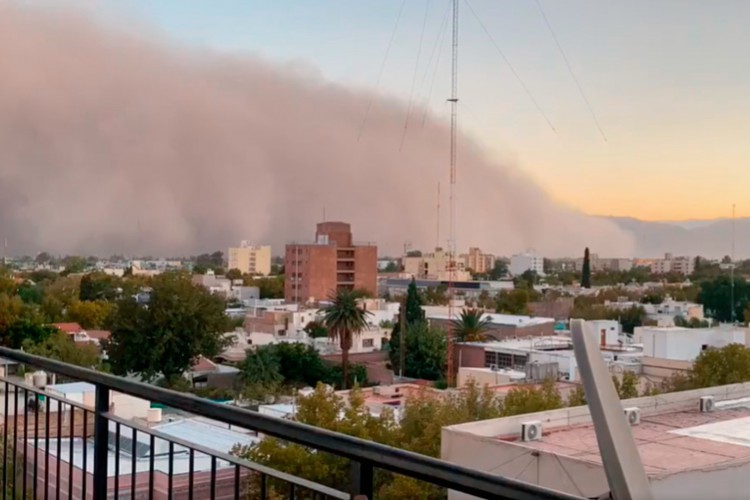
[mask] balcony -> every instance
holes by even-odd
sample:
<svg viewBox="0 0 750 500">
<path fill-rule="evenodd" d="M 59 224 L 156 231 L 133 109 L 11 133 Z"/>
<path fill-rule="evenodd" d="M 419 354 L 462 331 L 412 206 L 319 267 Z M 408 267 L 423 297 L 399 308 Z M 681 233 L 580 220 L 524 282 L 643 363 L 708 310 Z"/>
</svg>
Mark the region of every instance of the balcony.
<svg viewBox="0 0 750 500">
<path fill-rule="evenodd" d="M 160 499 L 269 498 L 271 486 L 286 498 L 341 499 L 373 499 L 374 472 L 381 469 L 482 498 L 565 499 L 576 498 L 515 480 L 461 467 L 439 460 L 341 434 L 184 394 L 0 347 L 0 356 L 58 377 L 81 382 L 93 392 L 81 398 L 17 381 L 9 374 L 0 379 L 3 391 L 2 466 L 3 498 L 61 498 L 65 499 L 152 498 Z M 347 459 L 351 469 L 349 491 L 341 491 L 266 467 L 217 450 L 214 442 L 226 439 L 234 431 L 239 443 L 257 441 L 265 434 Z M 199 438 L 201 429 L 176 428 L 177 424 L 151 425 L 161 413 L 153 408 L 155 404 L 196 417 L 227 425 Z M 121 403 L 123 396 L 141 400 L 151 408 L 146 424 L 123 416 Z"/>
</svg>

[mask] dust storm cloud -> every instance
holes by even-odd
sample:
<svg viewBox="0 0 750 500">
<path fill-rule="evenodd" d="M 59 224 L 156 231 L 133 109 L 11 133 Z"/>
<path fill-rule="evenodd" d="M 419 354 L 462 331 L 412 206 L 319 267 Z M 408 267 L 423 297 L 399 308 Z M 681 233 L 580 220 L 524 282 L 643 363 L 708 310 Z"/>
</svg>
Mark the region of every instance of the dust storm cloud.
<svg viewBox="0 0 750 500">
<path fill-rule="evenodd" d="M 335 85 L 307 72 L 248 56 L 238 57 L 178 47 L 141 31 L 136 35 L 101 24 L 81 13 L 26 7 L 5 3 L 0 9 L 0 238 L 7 238 L 13 252 L 101 253 L 119 252 L 183 255 L 220 248 L 243 239 L 274 245 L 277 254 L 286 241 L 310 239 L 325 207 L 328 218 L 352 222 L 355 239 L 377 241 L 384 253 L 397 253 L 408 239 L 414 248 L 427 249 L 435 245 L 436 183 L 441 180 L 444 194 L 448 170 L 448 127 L 434 118 L 411 130 L 399 152 L 406 106 L 399 101 L 376 97 L 360 140 L 357 135 L 372 97 L 367 91 Z M 471 245 L 506 255 L 530 247 L 549 256 L 579 255 L 586 244 L 602 254 L 628 256 L 634 248 L 628 235 L 605 220 L 584 216 L 558 205 L 516 168 L 491 162 L 473 142 L 463 136 L 460 140 L 457 201 L 457 246 L 461 249 Z"/>
</svg>

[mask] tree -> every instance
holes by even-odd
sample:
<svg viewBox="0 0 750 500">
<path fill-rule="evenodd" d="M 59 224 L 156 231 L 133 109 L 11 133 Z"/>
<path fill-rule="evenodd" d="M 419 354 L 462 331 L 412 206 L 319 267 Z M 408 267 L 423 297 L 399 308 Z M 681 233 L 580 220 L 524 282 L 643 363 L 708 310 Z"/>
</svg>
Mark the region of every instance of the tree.
<svg viewBox="0 0 750 500">
<path fill-rule="evenodd" d="M 638 397 L 638 383 L 639 385 L 638 377 L 634 372 L 627 370 L 622 373 L 622 378 L 618 378 L 615 374 L 612 377 L 613 384 L 620 399 L 624 400 Z"/>
<path fill-rule="evenodd" d="M 591 288 L 591 275 L 590 260 L 589 247 L 585 247 L 584 258 L 582 267 L 581 284 L 582 288 Z"/>
<path fill-rule="evenodd" d="M 585 395 L 585 391 L 581 385 L 577 385 L 575 389 L 570 393 L 568 397 L 567 406 L 571 407 L 582 406 L 588 404 Z"/>
<path fill-rule="evenodd" d="M 68 306 L 66 314 L 66 319 L 71 322 L 75 322 L 81 325 L 85 329 L 94 329 L 103 328 L 107 319 L 111 313 L 113 308 L 113 304 L 103 301 L 76 301 Z"/>
<path fill-rule="evenodd" d="M 319 354 L 313 346 L 297 343 L 281 343 L 259 347 L 257 351 L 269 349 L 279 361 L 279 371 L 283 378 L 283 383 L 291 386 L 298 387 L 308 386 L 315 387 L 317 383 L 322 381 L 327 383 L 331 382 L 331 372 L 329 366 L 325 364 Z"/>
<path fill-rule="evenodd" d="M 395 371 L 399 371 L 400 365 L 401 333 L 401 315 L 405 314 L 404 323 L 408 327 L 424 320 L 425 316 L 422 306 L 423 303 L 422 298 L 417 288 L 415 279 L 413 277 L 407 288 L 407 292 L 406 296 L 402 301 L 399 311 L 399 317 L 393 327 L 388 347 L 391 364 Z"/>
<path fill-rule="evenodd" d="M 723 275 L 710 280 L 703 281 L 700 286 L 700 291 L 698 297 L 698 301 L 703 304 L 707 314 L 713 318 L 721 322 L 729 322 L 743 317 L 743 312 L 750 302 L 750 285 L 743 277 L 736 277 L 734 280 L 734 294 L 732 294 L 732 282 L 729 276 Z M 732 297 L 734 301 L 732 304 Z"/>
<path fill-rule="evenodd" d="M 243 383 L 243 395 L 249 399 L 259 401 L 265 401 L 268 395 L 276 392 L 284 379 L 281 373 L 281 368 L 279 359 L 274 349 L 261 347 L 253 352 L 248 352 L 247 356 L 240 366 L 240 377 Z"/>
<path fill-rule="evenodd" d="M 528 303 L 532 301 L 540 299 L 540 294 L 533 289 L 523 288 L 519 288 L 512 290 L 501 290 L 497 295 L 495 299 L 495 309 L 497 313 L 514 314 L 519 314 L 521 315 L 528 314 Z"/>
<path fill-rule="evenodd" d="M 490 280 L 496 281 L 501 279 L 508 274 L 508 268 L 506 260 L 501 259 L 496 259 L 494 263 L 493 267 L 489 274 Z"/>
<path fill-rule="evenodd" d="M 109 275 L 103 272 L 89 273 L 82 277 L 80 282 L 79 299 L 82 301 L 90 301 L 101 300 L 112 301 L 118 298 L 122 291 L 122 286 L 121 279 L 117 277 Z"/>
<path fill-rule="evenodd" d="M 702 351 L 695 360 L 688 376 L 690 384 L 693 388 L 710 387 L 750 381 L 750 349 L 740 344 L 730 344 L 721 348 L 710 348 Z"/>
<path fill-rule="evenodd" d="M 49 253 L 45 252 L 41 252 L 36 256 L 35 261 L 36 263 L 41 265 L 45 264 L 49 264 L 53 263 L 54 259 Z"/>
<path fill-rule="evenodd" d="M 325 325 L 318 321 L 313 320 L 309 322 L 304 328 L 304 330 L 310 337 L 315 338 L 320 338 L 327 337 L 329 334 L 328 330 Z"/>
<path fill-rule="evenodd" d="M 137 372 L 149 381 L 161 373 L 168 382 L 188 370 L 200 355 L 211 358 L 218 354 L 225 342 L 223 334 L 228 328 L 228 321 L 224 311 L 224 301 L 201 286 L 193 284 L 189 274 L 175 271 L 161 274 L 153 279 L 150 300 L 147 306 L 140 304 L 131 295 L 119 300 L 111 325 L 112 336 L 105 347 L 114 373 L 121 375 Z"/>
<path fill-rule="evenodd" d="M 230 280 L 238 280 L 243 278 L 242 272 L 238 269 L 234 268 L 230 269 L 226 272 L 225 277 Z"/>
<path fill-rule="evenodd" d="M 330 297 L 332 303 L 323 309 L 323 322 L 328 329 L 330 338 L 338 341 L 342 352 L 342 364 L 344 389 L 348 384 L 348 357 L 353 341 L 353 336 L 368 328 L 367 318 L 371 313 L 361 308 L 357 302 L 357 297 L 354 292 L 343 289 Z"/>
<path fill-rule="evenodd" d="M 503 402 L 503 408 L 502 412 L 503 416 L 509 416 L 558 409 L 563 407 L 563 402 L 554 380 L 550 378 L 545 380 L 540 386 L 529 385 L 521 386 L 511 389 L 506 396 Z"/>
<path fill-rule="evenodd" d="M 43 343 L 51 336 L 60 331 L 55 327 L 43 324 L 38 321 L 27 319 L 20 319 L 10 325 L 3 334 L 3 344 L 15 349 L 23 347 L 24 343 L 28 341 L 34 344 Z"/>
<path fill-rule="evenodd" d="M 657 305 L 663 302 L 665 298 L 663 294 L 658 292 L 650 292 L 641 297 L 640 303 L 644 304 L 652 304 Z"/>
<path fill-rule="evenodd" d="M 426 304 L 433 305 L 447 305 L 449 301 L 447 294 L 447 285 L 441 283 L 441 284 L 436 287 L 427 287 L 425 291 L 424 298 Z"/>
<path fill-rule="evenodd" d="M 429 380 L 438 380 L 444 377 L 446 367 L 447 335 L 444 330 L 431 326 L 423 319 L 406 327 L 405 350 L 403 376 Z M 399 345 L 393 345 L 394 350 L 391 351 L 390 356 L 392 365 L 397 372 L 400 368 Z"/>
<path fill-rule="evenodd" d="M 61 274 L 65 276 L 66 275 L 80 273 L 84 271 L 87 266 L 87 262 L 85 258 L 78 256 L 66 256 L 62 262 L 64 269 Z"/>
<path fill-rule="evenodd" d="M 482 341 L 486 336 L 486 332 L 491 328 L 491 322 L 489 317 L 485 317 L 483 311 L 473 308 L 466 308 L 461 311 L 459 318 L 455 320 L 451 320 L 451 328 L 455 342 L 473 342 Z"/>
<path fill-rule="evenodd" d="M 243 275 L 243 281 L 245 286 L 254 286 L 259 288 L 260 299 L 267 299 L 284 298 L 284 275 L 277 276 L 261 277 L 255 278 L 248 275 Z"/>
<path fill-rule="evenodd" d="M 532 290 L 534 289 L 534 285 L 538 283 L 539 278 L 536 272 L 532 270 L 526 270 L 520 275 L 513 279 L 515 288 L 523 288 Z"/>
<path fill-rule="evenodd" d="M 397 262 L 393 260 L 388 262 L 383 270 L 384 273 L 396 273 L 400 271 L 401 270 L 400 266 Z"/>
<path fill-rule="evenodd" d="M 67 363 L 89 368 L 96 368 L 100 363 L 100 356 L 97 347 L 91 343 L 77 344 L 65 333 L 59 330 L 52 334 L 45 340 L 39 343 L 35 343 L 30 339 L 24 342 L 23 347 L 26 352 L 40 356 L 58 360 Z"/>
</svg>

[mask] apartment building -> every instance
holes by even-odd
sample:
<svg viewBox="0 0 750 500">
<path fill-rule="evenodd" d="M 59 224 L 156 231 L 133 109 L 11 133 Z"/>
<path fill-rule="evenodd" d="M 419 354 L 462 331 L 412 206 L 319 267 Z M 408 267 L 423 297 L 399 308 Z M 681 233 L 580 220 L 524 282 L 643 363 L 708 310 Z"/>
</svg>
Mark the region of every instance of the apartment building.
<svg viewBox="0 0 750 500">
<path fill-rule="evenodd" d="M 439 247 L 434 252 L 413 256 L 403 256 L 402 261 L 404 270 L 404 274 L 411 276 L 419 280 L 458 281 L 467 281 L 471 279 L 470 273 L 466 269 L 464 260 L 460 258 L 456 259 L 454 263 L 456 268 L 452 277 L 450 270 L 450 253 Z"/>
<path fill-rule="evenodd" d="M 687 276 L 694 272 L 694 258 L 686 256 L 680 256 L 676 257 L 670 253 L 666 253 L 664 259 L 656 259 L 651 262 L 650 269 L 653 274 L 677 273 Z"/>
<path fill-rule="evenodd" d="M 544 275 L 543 257 L 542 257 L 530 252 L 525 252 L 520 254 L 516 254 L 511 257 L 509 269 L 512 276 L 519 276 L 528 271 L 532 271 L 540 276 Z"/>
<path fill-rule="evenodd" d="M 632 259 L 620 258 L 601 258 L 597 253 L 592 253 L 589 258 L 590 268 L 592 272 L 612 271 L 630 271 L 634 266 L 634 262 Z M 575 262 L 575 270 L 578 272 L 582 272 L 584 258 L 578 258 Z"/>
<path fill-rule="evenodd" d="M 481 274 L 489 273 L 493 269 L 495 260 L 495 255 L 482 253 L 481 249 L 476 247 L 470 247 L 468 253 L 461 255 L 463 261 L 466 269 L 469 269 L 476 273 Z"/>
<path fill-rule="evenodd" d="M 354 244 L 349 223 L 341 222 L 325 222 L 317 224 L 314 243 L 294 243 L 286 245 L 285 260 L 285 298 L 287 302 L 300 303 L 317 302 L 325 300 L 332 294 L 343 289 L 349 290 L 360 289 L 366 290 L 373 295 L 377 295 L 377 246 L 373 244 Z"/>
<path fill-rule="evenodd" d="M 271 246 L 255 246 L 249 245 L 247 241 L 242 241 L 239 247 L 230 247 L 228 250 L 228 269 L 237 269 L 245 274 L 258 275 L 268 275 L 271 271 Z"/>
</svg>

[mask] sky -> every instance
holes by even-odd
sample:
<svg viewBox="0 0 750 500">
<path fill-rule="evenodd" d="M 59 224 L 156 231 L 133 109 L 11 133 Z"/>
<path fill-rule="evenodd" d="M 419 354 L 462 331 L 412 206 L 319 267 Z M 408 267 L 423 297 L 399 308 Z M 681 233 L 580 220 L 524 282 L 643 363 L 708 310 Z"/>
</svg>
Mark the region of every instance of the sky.
<svg viewBox="0 0 750 500">
<path fill-rule="evenodd" d="M 704 219 L 729 216 L 734 202 L 739 216 L 750 216 L 750 205 L 743 206 L 742 196 L 750 182 L 750 124 L 749 65 L 742 49 L 750 44 L 750 32 L 746 27 L 750 14 L 750 1 L 667 0 L 626 2 L 577 0 L 556 1 L 462 0 L 460 4 L 459 85 L 458 119 L 461 129 L 479 143 L 493 159 L 513 164 L 537 180 L 552 197 L 571 208 L 590 214 L 628 216 L 649 220 Z M 449 109 L 445 101 L 450 94 L 450 29 L 443 29 L 450 0 L 323 0 L 309 1 L 211 0 L 133 0 L 125 4 L 110 0 L 102 10 L 116 23 L 149 26 L 177 43 L 225 52 L 255 54 L 280 63 L 304 67 L 338 83 L 366 88 L 419 105 L 426 103 L 447 121 Z M 544 12 L 572 70 L 572 75 L 540 11 Z M 404 126 L 418 127 L 419 118 Z"/>
</svg>

